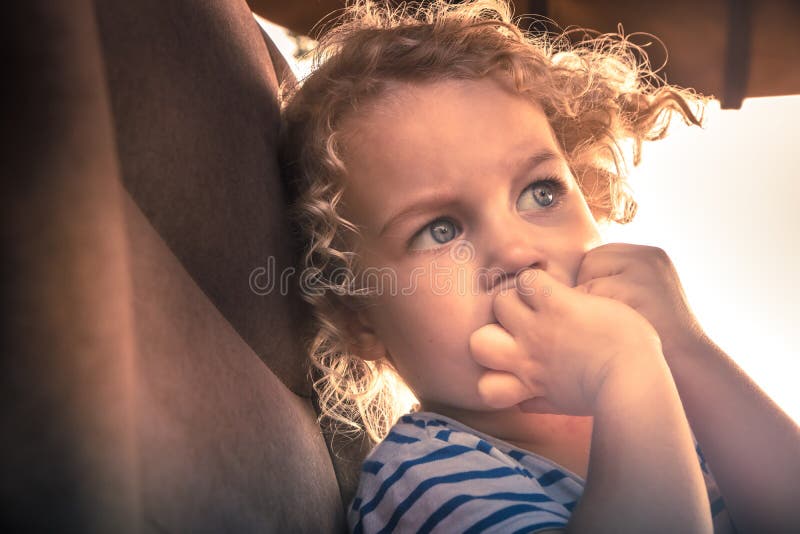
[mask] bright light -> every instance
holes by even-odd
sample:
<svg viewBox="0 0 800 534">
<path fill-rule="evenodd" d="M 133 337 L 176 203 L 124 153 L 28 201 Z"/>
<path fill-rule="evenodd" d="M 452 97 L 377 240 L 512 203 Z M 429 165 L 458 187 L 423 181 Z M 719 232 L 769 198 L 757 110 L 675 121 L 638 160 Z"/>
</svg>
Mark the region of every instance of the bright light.
<svg viewBox="0 0 800 534">
<path fill-rule="evenodd" d="M 759 384 L 795 421 L 800 422 L 800 357 L 794 347 L 800 345 L 798 326 L 800 299 L 798 233 L 800 226 L 800 151 L 796 143 L 800 134 L 800 96 L 746 99 L 741 110 L 720 110 L 718 104 L 710 109 L 705 129 L 677 124 L 669 138 L 645 146 L 641 165 L 632 171 L 631 186 L 640 210 L 630 225 L 610 227 L 604 234 L 608 242 L 627 242 L 658 246 L 667 251 L 679 273 L 688 299 L 705 332 Z"/>
<path fill-rule="evenodd" d="M 286 28 L 276 24 L 256 14 L 253 14 L 257 22 L 267 34 L 287 61 L 294 74 L 297 79 L 302 79 L 309 74 L 311 67 L 310 57 L 306 54 L 316 45 L 316 41 L 306 36 L 295 34 Z"/>
</svg>

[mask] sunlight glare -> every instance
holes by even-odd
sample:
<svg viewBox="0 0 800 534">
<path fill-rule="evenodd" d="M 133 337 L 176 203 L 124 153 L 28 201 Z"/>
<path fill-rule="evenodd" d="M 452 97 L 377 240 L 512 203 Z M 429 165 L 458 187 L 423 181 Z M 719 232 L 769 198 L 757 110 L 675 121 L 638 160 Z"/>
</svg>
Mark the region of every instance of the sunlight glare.
<svg viewBox="0 0 800 534">
<path fill-rule="evenodd" d="M 626 242 L 658 246 L 668 253 L 679 274 L 691 307 L 706 333 L 794 420 L 800 423 L 800 389 L 795 382 L 800 376 L 797 356 L 790 347 L 798 345 L 798 308 L 800 289 L 796 277 L 800 269 L 798 250 L 800 180 L 797 175 L 800 157 L 795 141 L 800 135 L 800 95 L 745 100 L 741 110 L 721 110 L 717 101 L 709 107 L 705 129 L 674 123 L 668 138 L 644 146 L 641 166 L 632 169 L 630 186 L 640 208 L 633 222 L 626 226 L 612 226 L 603 232 L 607 242 Z"/>
</svg>

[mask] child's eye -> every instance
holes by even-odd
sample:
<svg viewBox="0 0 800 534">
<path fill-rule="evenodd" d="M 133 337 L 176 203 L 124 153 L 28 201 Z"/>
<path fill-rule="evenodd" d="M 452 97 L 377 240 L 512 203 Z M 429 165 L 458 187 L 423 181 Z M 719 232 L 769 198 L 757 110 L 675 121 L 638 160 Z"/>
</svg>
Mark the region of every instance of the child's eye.
<svg viewBox="0 0 800 534">
<path fill-rule="evenodd" d="M 459 231 L 458 227 L 448 218 L 439 218 L 428 224 L 417 233 L 412 239 L 409 246 L 409 250 L 417 250 L 417 251 L 435 248 L 450 241 L 455 238 Z"/>
<path fill-rule="evenodd" d="M 522 211 L 533 210 L 545 208 L 552 209 L 561 203 L 562 197 L 567 193 L 567 188 L 563 181 L 554 177 L 535 181 L 523 190 L 517 202 L 517 210 Z"/>
</svg>

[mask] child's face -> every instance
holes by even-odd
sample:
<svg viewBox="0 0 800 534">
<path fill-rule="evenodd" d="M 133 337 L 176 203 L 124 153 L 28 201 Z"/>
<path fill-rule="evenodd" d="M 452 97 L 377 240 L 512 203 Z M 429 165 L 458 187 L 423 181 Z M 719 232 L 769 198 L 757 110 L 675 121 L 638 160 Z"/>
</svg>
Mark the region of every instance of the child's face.
<svg viewBox="0 0 800 534">
<path fill-rule="evenodd" d="M 467 410 L 489 410 L 478 397 L 476 383 L 483 370 L 470 356 L 468 341 L 473 331 L 496 320 L 492 310 L 493 296 L 526 267 L 541 268 L 572 288 L 584 254 L 601 243 L 597 225 L 562 155 L 542 110 L 521 97 L 508 92 L 492 79 L 477 81 L 445 81 L 427 85 L 403 85 L 399 100 L 383 100 L 379 108 L 347 123 L 354 140 L 343 153 L 348 172 L 343 200 L 343 215 L 362 228 L 363 238 L 358 247 L 364 266 L 383 269 L 381 290 L 355 323 L 355 334 L 365 346 L 362 355 L 386 354 L 425 407 L 446 413 Z M 552 177 L 564 182 L 564 193 L 559 188 L 533 182 Z M 548 151 L 554 157 L 534 158 Z M 499 273 L 509 277 L 500 284 Z M 387 281 L 394 278 L 394 289 Z"/>
</svg>

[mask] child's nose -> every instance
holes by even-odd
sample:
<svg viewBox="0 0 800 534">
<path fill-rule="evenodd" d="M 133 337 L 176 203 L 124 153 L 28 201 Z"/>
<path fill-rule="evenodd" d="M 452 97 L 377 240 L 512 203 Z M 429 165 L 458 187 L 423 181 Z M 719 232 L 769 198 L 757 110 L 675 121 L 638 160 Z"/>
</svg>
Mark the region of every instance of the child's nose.
<svg viewBox="0 0 800 534">
<path fill-rule="evenodd" d="M 527 268 L 536 268 L 546 270 L 548 265 L 547 250 L 547 230 L 523 219 L 518 214 L 510 217 L 499 217 L 494 219 L 486 236 L 484 245 L 486 253 L 486 266 L 493 275 L 490 279 L 489 289 L 506 278 L 513 278 L 521 271 Z"/>
</svg>

